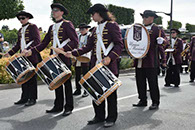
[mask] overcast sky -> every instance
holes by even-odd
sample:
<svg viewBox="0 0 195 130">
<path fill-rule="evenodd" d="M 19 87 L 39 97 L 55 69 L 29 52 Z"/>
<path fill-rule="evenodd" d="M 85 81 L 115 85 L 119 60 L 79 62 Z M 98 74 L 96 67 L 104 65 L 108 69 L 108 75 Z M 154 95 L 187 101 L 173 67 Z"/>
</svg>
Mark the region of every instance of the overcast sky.
<svg viewBox="0 0 195 130">
<path fill-rule="evenodd" d="M 100 3 L 105 4 L 111 4 L 128 8 L 131 8 L 135 10 L 135 22 L 140 23 L 142 23 L 142 19 L 140 15 L 144 10 L 148 10 L 148 9 L 157 11 L 161 11 L 169 13 L 170 11 L 170 1 L 172 0 L 91 0 L 92 4 Z M 50 15 L 51 11 L 50 6 L 52 2 L 52 0 L 22 0 L 24 1 L 25 11 L 32 13 L 34 17 L 34 19 L 30 20 L 31 23 L 35 23 L 38 27 L 42 27 L 44 31 L 47 31 L 49 26 L 54 23 L 50 20 Z M 195 24 L 195 0 L 173 0 L 173 5 L 174 3 L 173 10 L 173 20 L 179 21 L 182 22 L 184 28 L 186 23 Z M 8 25 L 10 29 L 14 28 L 18 29 L 22 26 L 21 25 L 18 20 L 16 18 L 8 20 L 0 21 L 0 28 L 4 25 Z M 168 23 L 166 22 L 170 20 L 170 17 L 163 14 L 158 14 L 163 17 L 163 25 L 166 29 Z M 96 24 L 92 23 L 91 23 L 92 26 Z"/>
</svg>

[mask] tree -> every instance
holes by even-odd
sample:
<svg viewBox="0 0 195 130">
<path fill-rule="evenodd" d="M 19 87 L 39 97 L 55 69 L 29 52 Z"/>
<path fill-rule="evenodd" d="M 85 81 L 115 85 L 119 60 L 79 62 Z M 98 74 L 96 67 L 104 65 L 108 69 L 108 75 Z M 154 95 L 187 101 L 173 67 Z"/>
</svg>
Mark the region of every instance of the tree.
<svg viewBox="0 0 195 130">
<path fill-rule="evenodd" d="M 124 24 L 126 25 L 134 23 L 134 11 L 133 9 L 121 7 L 110 4 L 108 5 L 108 9 L 116 18 L 116 22 L 119 24 Z"/>
<path fill-rule="evenodd" d="M 162 25 L 162 17 L 160 16 L 157 17 L 159 18 L 154 19 L 154 23 L 158 25 Z"/>
<path fill-rule="evenodd" d="M 1 0 L 0 3 L 0 20 L 8 19 L 13 18 L 14 18 L 17 13 L 18 12 L 24 9 L 23 2 L 22 0 Z"/>
<path fill-rule="evenodd" d="M 17 40 L 18 34 L 17 36 L 18 32 L 16 29 L 10 30 L 3 29 L 1 30 L 0 31 L 4 36 L 4 40 L 10 42 L 8 43 L 14 44 Z M 8 25 L 7 28 L 9 28 Z"/>
<path fill-rule="evenodd" d="M 90 0 L 53 0 L 53 3 L 60 3 L 66 7 L 68 9 L 69 13 L 67 16 L 65 16 L 66 19 L 71 21 L 74 25 L 76 28 L 80 23 L 84 23 L 89 24 L 91 22 L 91 18 L 89 14 L 86 14 L 87 10 L 89 9 L 92 4 L 91 4 Z"/>
<path fill-rule="evenodd" d="M 187 23 L 186 26 L 186 30 L 188 30 L 190 32 L 195 32 L 195 25 L 194 25 Z"/>
<path fill-rule="evenodd" d="M 182 27 L 182 23 L 178 21 L 174 21 L 173 19 L 172 24 L 172 28 L 178 29 Z M 168 21 L 168 25 L 167 29 L 170 29 L 170 21 Z"/>
</svg>

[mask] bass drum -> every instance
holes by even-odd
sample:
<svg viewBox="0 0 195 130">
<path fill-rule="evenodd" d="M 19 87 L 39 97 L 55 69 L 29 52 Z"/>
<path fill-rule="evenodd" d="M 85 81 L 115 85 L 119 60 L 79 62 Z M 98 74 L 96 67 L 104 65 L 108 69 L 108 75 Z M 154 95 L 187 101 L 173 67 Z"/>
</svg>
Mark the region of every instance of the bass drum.
<svg viewBox="0 0 195 130">
<path fill-rule="evenodd" d="M 128 29 L 127 30 L 125 36 L 125 47 L 128 53 L 131 57 L 136 59 L 140 59 L 144 57 L 145 57 L 148 52 L 150 45 L 150 38 L 149 34 L 147 30 L 142 24 L 137 23 L 133 25 Z"/>
</svg>

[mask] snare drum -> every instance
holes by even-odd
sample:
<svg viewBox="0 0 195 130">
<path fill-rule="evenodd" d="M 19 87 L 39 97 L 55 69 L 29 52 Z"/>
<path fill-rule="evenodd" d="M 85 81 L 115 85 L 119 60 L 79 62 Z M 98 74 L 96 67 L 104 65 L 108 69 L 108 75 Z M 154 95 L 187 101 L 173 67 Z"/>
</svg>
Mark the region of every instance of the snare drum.
<svg viewBox="0 0 195 130">
<path fill-rule="evenodd" d="M 101 63 L 99 63 L 93 68 L 83 77 L 82 78 L 79 82 L 79 83 L 89 94 L 97 105 L 101 104 L 107 97 L 115 91 L 118 87 L 122 85 L 122 83 L 108 68 Z"/>
<path fill-rule="evenodd" d="M 59 59 L 57 55 L 51 55 L 43 60 L 43 61 L 38 64 L 35 71 L 39 76 L 42 80 L 44 82 L 48 85 L 50 90 L 53 90 L 59 87 L 67 81 L 71 76 L 71 72 L 67 66 Z"/>
<path fill-rule="evenodd" d="M 35 74 L 35 69 L 31 62 L 25 57 L 18 55 L 16 55 L 10 59 L 6 64 L 6 71 L 9 73 L 16 83 L 20 85 L 23 84 L 33 77 Z"/>
</svg>

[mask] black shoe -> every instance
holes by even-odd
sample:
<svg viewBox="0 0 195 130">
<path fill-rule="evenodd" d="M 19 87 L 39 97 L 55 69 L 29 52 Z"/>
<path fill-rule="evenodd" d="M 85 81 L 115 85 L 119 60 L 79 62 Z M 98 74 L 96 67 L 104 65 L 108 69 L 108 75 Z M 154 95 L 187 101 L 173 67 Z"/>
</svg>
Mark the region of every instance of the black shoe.
<svg viewBox="0 0 195 130">
<path fill-rule="evenodd" d="M 48 110 L 46 110 L 46 113 L 57 113 L 63 111 L 63 108 L 61 109 L 53 107 L 52 109 Z"/>
<path fill-rule="evenodd" d="M 104 124 L 105 129 L 106 128 L 111 127 L 116 124 L 115 123 L 115 122 L 106 121 Z"/>
<path fill-rule="evenodd" d="M 167 87 L 171 87 L 171 85 L 170 84 L 166 84 L 163 86 Z"/>
<path fill-rule="evenodd" d="M 85 90 L 82 96 L 83 97 L 87 97 L 89 95 Z"/>
<path fill-rule="evenodd" d="M 188 81 L 191 83 L 192 83 L 195 81 L 193 80 Z"/>
<path fill-rule="evenodd" d="M 149 108 L 149 110 L 154 110 L 159 108 L 159 105 L 157 104 L 152 104 Z"/>
<path fill-rule="evenodd" d="M 29 99 L 31 100 L 27 100 L 29 101 L 25 103 L 25 106 L 31 106 L 36 104 L 36 100 L 34 99 Z"/>
<path fill-rule="evenodd" d="M 77 90 L 79 89 L 75 90 L 76 91 L 72 94 L 75 96 L 80 95 L 81 94 L 81 90 Z"/>
<path fill-rule="evenodd" d="M 174 87 L 179 87 L 179 85 L 175 85 Z"/>
<path fill-rule="evenodd" d="M 99 123 L 104 122 L 104 120 L 101 120 L 97 118 L 93 118 L 92 120 L 88 121 L 88 125 L 91 125 Z"/>
<path fill-rule="evenodd" d="M 62 115 L 63 116 L 67 116 L 73 113 L 71 112 L 73 111 L 67 111 L 65 110 Z"/>
<path fill-rule="evenodd" d="M 28 100 L 21 99 L 18 101 L 13 103 L 16 105 L 18 105 L 25 104 Z"/>
<path fill-rule="evenodd" d="M 147 106 L 147 101 L 140 101 L 136 104 L 133 104 L 134 107 L 143 107 Z"/>
</svg>

